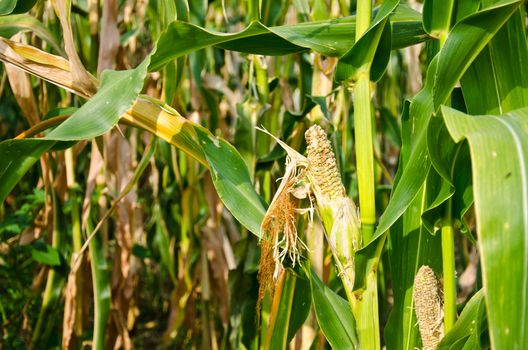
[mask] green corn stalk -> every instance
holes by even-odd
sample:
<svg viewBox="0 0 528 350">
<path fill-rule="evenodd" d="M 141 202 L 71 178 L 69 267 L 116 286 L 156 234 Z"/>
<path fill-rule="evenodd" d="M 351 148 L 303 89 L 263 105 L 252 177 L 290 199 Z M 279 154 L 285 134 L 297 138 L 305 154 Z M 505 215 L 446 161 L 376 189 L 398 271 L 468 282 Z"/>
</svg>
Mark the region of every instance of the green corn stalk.
<svg viewBox="0 0 528 350">
<path fill-rule="evenodd" d="M 66 179 L 68 188 L 68 195 L 70 200 L 71 210 L 72 233 L 73 247 L 73 258 L 79 253 L 82 248 L 82 236 L 80 215 L 81 211 L 79 203 L 80 199 L 78 193 L 80 187 L 75 178 L 75 163 L 73 155 L 73 148 L 68 148 L 65 152 Z M 83 316 L 82 309 L 84 293 L 82 287 L 83 281 L 83 277 L 82 273 L 76 272 L 75 282 L 76 286 L 75 305 L 75 316 L 74 331 L 76 336 L 78 337 L 82 336 L 83 326 Z"/>
<path fill-rule="evenodd" d="M 52 320 L 53 313 L 61 294 L 64 280 L 60 274 L 51 267 L 48 273 L 45 289 L 43 293 L 43 298 L 36 326 L 35 326 L 29 347 L 30 350 L 39 349 L 46 344 L 51 334 L 52 328 L 54 324 Z M 61 207 L 58 200 L 54 189 L 52 187 L 50 190 L 52 200 L 53 212 L 52 247 L 60 251 L 64 248 L 63 229 L 59 212 Z"/>
</svg>

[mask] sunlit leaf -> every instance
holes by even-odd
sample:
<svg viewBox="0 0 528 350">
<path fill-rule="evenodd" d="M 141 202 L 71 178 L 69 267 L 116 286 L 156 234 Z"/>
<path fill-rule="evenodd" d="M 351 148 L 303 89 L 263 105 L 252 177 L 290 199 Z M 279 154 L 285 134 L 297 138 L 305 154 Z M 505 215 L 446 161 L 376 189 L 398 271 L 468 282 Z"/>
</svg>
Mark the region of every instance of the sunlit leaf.
<svg viewBox="0 0 528 350">
<path fill-rule="evenodd" d="M 333 349 L 354 349 L 358 344 L 355 321 L 348 302 L 326 286 L 322 282 L 312 269 L 310 275 L 310 279 L 312 294 L 312 300 L 317 318 L 318 323 L 323 333 Z"/>
<path fill-rule="evenodd" d="M 479 237 L 485 295 L 488 313 L 492 346 L 496 348 L 522 348 L 528 341 L 528 168 L 528 109 L 522 109 L 511 112 L 503 116 L 470 116 L 447 107 L 442 107 L 442 113 L 451 136 L 458 142 L 465 138 L 470 143 L 473 177 L 473 186 L 478 236 Z"/>
</svg>

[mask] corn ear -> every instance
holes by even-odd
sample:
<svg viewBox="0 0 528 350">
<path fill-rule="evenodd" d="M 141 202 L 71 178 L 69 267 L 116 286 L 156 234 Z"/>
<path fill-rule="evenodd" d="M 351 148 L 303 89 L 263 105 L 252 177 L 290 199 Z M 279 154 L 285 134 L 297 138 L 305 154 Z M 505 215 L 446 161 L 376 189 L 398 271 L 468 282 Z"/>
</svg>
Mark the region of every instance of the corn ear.
<svg viewBox="0 0 528 350">
<path fill-rule="evenodd" d="M 427 266 L 422 266 L 415 276 L 413 293 L 415 302 L 415 310 L 418 322 L 423 345 L 423 350 L 435 350 L 443 336 L 442 298 L 439 290 L 438 282 L 432 269 Z"/>
<path fill-rule="evenodd" d="M 340 274 L 349 295 L 349 300 L 353 300 L 352 293 L 354 281 L 354 259 L 355 251 L 361 247 L 361 236 L 360 225 L 355 204 L 346 194 L 338 169 L 334 153 L 324 130 L 319 125 L 315 125 L 306 130 L 305 137 L 307 142 L 308 174 L 316 200 L 317 207 L 326 231 L 329 236 L 327 237 Z"/>
</svg>

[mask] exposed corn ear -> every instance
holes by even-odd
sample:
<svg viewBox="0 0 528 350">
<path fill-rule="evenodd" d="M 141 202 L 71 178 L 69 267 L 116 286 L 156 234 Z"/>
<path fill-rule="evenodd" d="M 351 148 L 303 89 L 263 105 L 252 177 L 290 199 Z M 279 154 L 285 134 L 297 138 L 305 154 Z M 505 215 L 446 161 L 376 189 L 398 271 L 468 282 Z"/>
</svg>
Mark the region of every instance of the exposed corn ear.
<svg viewBox="0 0 528 350">
<path fill-rule="evenodd" d="M 305 136 L 307 143 L 308 163 L 308 174 L 316 200 L 318 209 L 326 231 L 329 235 L 328 240 L 340 274 L 352 302 L 352 293 L 355 275 L 354 270 L 354 259 L 355 251 L 361 247 L 361 238 L 360 225 L 355 205 L 346 195 L 337 166 L 336 160 L 329 141 L 323 129 L 315 124 L 306 131 Z"/>
<path fill-rule="evenodd" d="M 342 184 L 340 175 L 337 167 L 336 160 L 329 141 L 323 129 L 319 125 L 314 125 L 307 130 L 305 134 L 309 164 L 309 171 L 313 178 L 314 190 L 321 200 L 335 200 L 345 197 L 345 190 Z"/>
<path fill-rule="evenodd" d="M 435 350 L 443 336 L 443 323 L 442 304 L 443 304 L 438 282 L 432 269 L 427 266 L 422 266 L 418 271 L 415 277 L 413 294 L 415 302 L 415 310 L 418 322 L 423 345 L 423 350 Z"/>
</svg>

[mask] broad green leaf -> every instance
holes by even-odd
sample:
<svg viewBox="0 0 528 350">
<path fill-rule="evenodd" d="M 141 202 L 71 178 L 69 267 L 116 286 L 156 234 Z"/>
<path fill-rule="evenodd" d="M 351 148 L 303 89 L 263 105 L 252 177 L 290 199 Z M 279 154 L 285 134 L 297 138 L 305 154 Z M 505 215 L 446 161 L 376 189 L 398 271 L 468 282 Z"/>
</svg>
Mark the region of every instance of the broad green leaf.
<svg viewBox="0 0 528 350">
<path fill-rule="evenodd" d="M 0 4 L 0 15 L 6 15 L 11 13 L 14 9 L 17 3 L 17 0 L 2 0 L 2 2 Z"/>
<path fill-rule="evenodd" d="M 450 332 L 445 335 L 438 347 L 439 350 L 477 350 L 482 349 L 480 342 L 481 333 L 486 330 L 486 307 L 484 297 L 484 290 L 480 289 L 469 301 L 464 308 L 459 318 Z"/>
<path fill-rule="evenodd" d="M 53 34 L 37 19 L 27 14 L 19 14 L 21 15 L 0 16 L 0 36 L 2 36 L 9 39 L 18 32 L 31 31 L 38 35 L 41 38 L 49 43 L 59 54 L 64 55 L 64 50 L 61 48 Z"/>
<path fill-rule="evenodd" d="M 450 28 L 454 4 L 455 0 L 425 0 L 423 7 L 423 22 L 425 30 L 427 33 L 437 38 L 447 34 Z"/>
<path fill-rule="evenodd" d="M 431 91 L 433 83 L 433 78 L 426 79 L 424 88 L 414 98 L 409 108 L 409 116 L 410 120 L 408 128 L 402 128 L 403 137 L 402 154 L 404 161 L 398 170 L 401 174 L 391 196 L 391 200 L 381 217 L 373 239 L 380 236 L 389 229 L 392 225 L 405 211 L 417 194 L 423 183 L 431 166 L 426 145 L 426 127 L 422 124 L 428 120 L 433 112 Z M 436 68 L 437 58 L 430 65 L 428 71 L 428 77 L 431 77 Z M 409 133 L 407 136 L 406 130 L 412 130 L 413 134 Z M 421 130 L 417 128 L 421 125 Z M 421 131 L 421 134 L 415 134 Z M 409 140 L 408 144 L 405 140 Z"/>
<path fill-rule="evenodd" d="M 425 198 L 428 192 L 425 184 L 408 209 L 390 230 L 387 246 L 391 275 L 394 303 L 385 330 L 386 343 L 391 345 L 390 349 L 398 349 L 413 350 L 419 347 L 420 341 L 416 317 L 414 311 L 413 285 L 416 272 L 422 265 L 429 265 L 436 271 L 441 271 L 441 262 L 440 235 L 433 236 L 427 230 L 421 220 L 419 213 L 425 211 Z"/>
<path fill-rule="evenodd" d="M 55 248 L 41 240 L 37 240 L 32 244 L 31 251 L 32 258 L 40 263 L 50 266 L 59 266 L 61 263 L 59 251 Z"/>
<path fill-rule="evenodd" d="M 0 154 L 2 158 L 8 160 L 7 166 L 0 171 L 1 184 L 0 189 L 0 199 L 3 201 L 7 195 L 24 174 L 40 157 L 43 153 L 49 150 L 59 141 L 89 139 L 102 134 L 107 131 L 117 123 L 121 115 L 127 111 L 133 104 L 142 88 L 147 66 L 149 62 L 148 58 L 134 70 L 126 71 L 107 71 L 103 73 L 101 88 L 96 95 L 78 110 L 68 119 L 47 135 L 45 139 L 17 140 L 4 141 L 0 145 Z"/>
<path fill-rule="evenodd" d="M 266 55 L 282 55 L 294 53 L 309 49 L 327 56 L 342 56 L 354 45 L 355 17 L 343 18 L 272 27 L 267 27 L 258 22 L 253 22 L 245 29 L 237 33 L 223 33 L 206 29 L 186 22 L 176 21 L 170 24 L 166 31 L 159 38 L 156 51 L 153 55 L 149 70 L 158 70 L 171 60 L 197 50 L 212 46 L 215 46 L 229 50 Z M 419 14 L 407 7 L 403 6 L 390 17 L 393 24 L 392 48 L 398 48 L 418 43 L 426 39 L 421 24 Z"/>
<path fill-rule="evenodd" d="M 468 69 L 460 81 L 466 107 L 469 114 L 477 115 L 480 114 L 496 114 L 500 113 L 501 107 L 501 103 L 496 84 L 496 79 L 489 48 L 487 46 L 477 57 Z"/>
<path fill-rule="evenodd" d="M 528 79 L 528 46 L 526 35 L 526 22 L 525 24 L 526 13 L 518 9 L 511 17 L 508 21 L 497 33 L 489 45 L 491 58 L 495 75 L 496 90 L 500 100 L 502 109 L 501 113 L 528 106 L 528 86 L 526 82 Z M 483 0 L 483 6 L 492 6 L 495 1 Z"/>
<path fill-rule="evenodd" d="M 7 140 L 0 143 L 0 154 L 2 161 L 2 167 L 0 167 L 0 202 L 3 202 L 9 193 L 27 171 L 39 160 L 41 155 L 50 149 L 56 142 L 52 140 L 26 139 L 20 140 Z"/>
<path fill-rule="evenodd" d="M 480 7 L 480 0 L 466 0 L 464 1 L 456 1 L 455 3 L 456 9 L 455 7 L 454 13 L 455 17 L 451 19 L 455 23 L 465 17 L 478 11 Z"/>
<path fill-rule="evenodd" d="M 178 57 L 206 47 L 225 44 L 224 46 L 234 42 L 238 51 L 272 55 L 288 54 L 302 51 L 304 48 L 290 43 L 284 39 L 271 33 L 265 26 L 258 22 L 253 22 L 246 28 L 240 32 L 232 34 L 221 33 L 206 29 L 187 22 L 175 21 L 169 25 L 166 31 L 162 33 L 157 43 L 157 48 L 153 56 L 149 70 L 157 70 L 170 61 Z M 177 46 L 173 45 L 176 41 Z"/>
<path fill-rule="evenodd" d="M 426 228 L 420 214 L 424 212 L 427 207 L 431 191 L 429 183 L 425 182 L 409 207 L 390 229 L 387 245 L 388 256 L 389 260 L 394 301 L 385 330 L 386 343 L 391 345 L 391 349 L 398 349 L 413 350 L 420 345 L 420 337 L 416 326 L 417 322 L 414 312 L 413 285 L 416 272 L 422 265 L 428 265 L 436 271 L 441 271 L 441 258 L 440 235 L 432 236 Z M 410 148 L 411 142 L 410 134 L 411 130 L 411 122 L 408 117 L 408 108 L 404 108 L 402 119 L 403 141 L 402 148 Z M 402 151 L 400 163 L 405 165 L 409 164 L 409 153 Z M 428 176 L 437 175 L 433 171 L 429 171 Z"/>
<path fill-rule="evenodd" d="M 299 277 L 296 280 L 295 291 L 293 297 L 294 302 L 293 303 L 291 313 L 289 320 L 288 333 L 288 342 L 290 342 L 293 338 L 297 332 L 302 326 L 306 320 L 310 312 L 311 308 L 311 292 L 310 285 L 309 281 L 303 278 Z"/>
<path fill-rule="evenodd" d="M 448 129 L 454 140 L 458 142 L 465 138 L 469 143 L 472 161 L 474 194 L 477 229 L 480 245 L 484 287 L 489 320 L 492 347 L 499 349 L 521 349 L 528 343 L 528 164 L 528 109 L 522 109 L 511 112 L 503 116 L 470 116 L 447 107 L 442 107 L 442 112 Z"/>
<path fill-rule="evenodd" d="M 15 7 L 11 13 L 14 14 L 21 14 L 27 12 L 32 9 L 35 4 L 36 4 L 37 0 L 17 0 L 16 6 Z M 5 1 L 10 2 L 10 0 Z"/>
<path fill-rule="evenodd" d="M 421 91 L 413 100 L 410 107 L 410 114 L 412 129 L 411 139 L 412 143 L 410 148 L 401 152 L 410 152 L 409 160 L 402 172 L 401 178 L 393 193 L 390 201 L 380 220 L 373 239 L 381 236 L 404 212 L 418 192 L 424 181 L 431 163 L 429 157 L 426 144 L 427 126 L 436 106 L 444 102 L 450 94 L 455 85 L 472 61 L 485 46 L 501 26 L 518 7 L 523 2 L 515 1 L 503 1 L 491 8 L 486 9 L 467 17 L 455 25 L 451 31 L 444 46 L 429 67 L 425 85 Z"/>
<path fill-rule="evenodd" d="M 398 5 L 399 0 L 389 0 L 384 2 L 368 29 L 362 36 L 340 59 L 336 69 L 335 78 L 338 81 L 353 80 L 360 69 L 365 70 L 369 70 L 371 66 L 380 43 L 382 49 L 387 43 L 387 34 L 390 48 L 390 27 L 388 28 L 389 32 L 382 35 L 385 31 L 385 27 L 390 15 Z M 390 50 L 384 50 L 384 57 L 381 58 L 383 70 L 377 69 L 375 79 L 381 76 L 380 71 L 382 72 L 388 61 Z M 385 42 L 379 40 L 383 37 Z"/>
<path fill-rule="evenodd" d="M 356 327 L 354 318 L 348 302 L 325 285 L 319 278 L 313 270 L 310 273 L 310 278 L 312 295 L 312 299 L 318 323 L 323 333 L 333 349 L 339 350 L 342 349 L 355 349 L 358 345 L 358 340 L 356 334 Z"/>
<path fill-rule="evenodd" d="M 109 130 L 117 124 L 121 115 L 128 111 L 133 105 L 142 89 L 144 80 L 147 73 L 147 68 L 150 61 L 148 56 L 139 66 L 132 70 L 120 71 L 103 71 L 101 85 L 96 95 L 85 104 L 69 118 L 46 136 L 45 138 L 49 140 L 57 140 L 64 141 L 90 139 L 103 134 Z"/>
<path fill-rule="evenodd" d="M 268 328 L 268 339 L 266 339 L 266 344 L 265 348 L 272 349 L 283 349 L 287 348 L 288 342 L 289 327 L 293 306 L 295 303 L 294 294 L 296 289 L 296 283 L 297 277 L 289 271 L 286 271 L 282 287 L 279 304 L 277 305 L 277 309 L 274 309 L 275 305 L 272 305 L 271 313 L 270 317 L 273 321 Z"/>
<path fill-rule="evenodd" d="M 452 31 L 449 34 L 444 46 L 439 54 L 439 61 L 438 68 L 435 74 L 435 85 L 433 91 L 433 95 L 435 110 L 447 99 L 455 85 L 474 60 L 498 31 L 523 2 L 510 0 L 508 1 L 500 1 L 491 6 L 465 18 L 456 24 Z"/>
<path fill-rule="evenodd" d="M 199 127 L 195 128 L 198 139 L 203 148 L 209 167 L 215 188 L 220 198 L 235 218 L 251 232 L 260 237 L 260 227 L 266 211 L 266 208 L 260 196 L 256 193 L 250 178 L 248 170 L 244 161 L 238 152 L 233 146 L 223 139 L 214 137 L 208 130 Z"/>
</svg>

